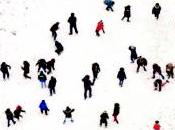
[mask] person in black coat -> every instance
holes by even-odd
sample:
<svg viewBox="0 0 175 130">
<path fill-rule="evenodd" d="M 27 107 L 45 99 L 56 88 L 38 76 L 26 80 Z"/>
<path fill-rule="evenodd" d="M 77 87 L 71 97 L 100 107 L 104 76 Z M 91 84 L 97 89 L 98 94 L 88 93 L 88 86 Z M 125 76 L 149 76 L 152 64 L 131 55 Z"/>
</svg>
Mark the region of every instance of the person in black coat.
<svg viewBox="0 0 175 130">
<path fill-rule="evenodd" d="M 153 69 L 153 78 L 152 76 L 153 80 L 155 78 L 155 74 L 158 73 L 162 78 L 163 80 L 164 78 L 164 76 L 162 74 L 161 68 L 158 64 L 154 63 L 152 67 Z"/>
<path fill-rule="evenodd" d="M 7 123 L 8 128 L 10 125 L 10 121 L 12 121 L 14 125 L 16 122 L 15 120 L 14 122 L 14 118 L 13 114 L 9 108 L 7 108 L 5 112 L 7 118 L 8 124 Z"/>
<path fill-rule="evenodd" d="M 113 10 L 112 6 L 113 7 L 115 3 L 113 0 L 104 0 L 104 4 L 107 5 L 106 10 L 109 11 L 109 10 L 113 11 Z"/>
<path fill-rule="evenodd" d="M 96 78 L 97 80 L 98 74 L 100 71 L 100 67 L 98 63 L 93 63 L 92 66 L 93 78 L 93 82 L 95 82 Z"/>
<path fill-rule="evenodd" d="M 31 79 L 30 75 L 29 77 L 28 74 L 30 71 L 30 65 L 28 61 L 24 61 L 23 64 L 24 66 L 20 68 L 24 71 L 23 75 L 26 79 L 27 78 Z"/>
<path fill-rule="evenodd" d="M 145 58 L 141 56 L 139 56 L 137 60 L 137 68 L 136 72 L 139 72 L 139 68 L 142 66 L 144 70 L 145 72 L 146 70 L 145 66 L 147 66 L 147 62 L 146 58 Z"/>
<path fill-rule="evenodd" d="M 158 90 L 160 92 L 162 90 L 162 86 L 163 86 L 167 83 L 169 83 L 169 81 L 167 80 L 164 82 L 163 83 L 161 79 L 157 79 L 154 81 L 154 85 L 155 89 L 153 90 Z"/>
<path fill-rule="evenodd" d="M 168 63 L 166 66 L 166 72 L 169 80 L 170 76 L 172 78 L 174 78 L 174 67 L 172 63 Z"/>
<path fill-rule="evenodd" d="M 136 48 L 135 46 L 129 46 L 129 49 L 131 53 L 130 57 L 131 61 L 131 63 L 135 63 L 133 62 L 137 59 L 137 55 Z"/>
<path fill-rule="evenodd" d="M 124 15 L 122 19 L 120 20 L 124 20 L 124 18 L 127 18 L 127 22 L 130 22 L 129 18 L 131 17 L 130 7 L 132 6 L 128 5 L 126 7 L 125 5 Z"/>
<path fill-rule="evenodd" d="M 77 24 L 76 26 L 77 19 L 74 15 L 74 13 L 71 13 L 71 15 L 68 20 L 68 22 L 70 25 L 70 31 L 69 35 L 72 35 L 73 31 L 73 27 L 75 31 L 78 35 Z"/>
<path fill-rule="evenodd" d="M 126 78 L 126 75 L 123 67 L 121 67 L 117 75 L 117 77 L 119 80 L 119 86 L 123 87 L 121 86 L 123 86 L 123 82 Z"/>
<path fill-rule="evenodd" d="M 21 112 L 26 112 L 25 109 L 24 111 L 20 105 L 18 105 L 15 110 L 14 113 L 14 117 L 18 119 L 18 121 L 20 117 L 24 117 L 21 115 Z"/>
<path fill-rule="evenodd" d="M 120 111 L 120 108 L 119 103 L 115 103 L 114 106 L 113 114 L 114 120 L 117 124 L 119 123 L 117 117 Z"/>
<path fill-rule="evenodd" d="M 39 59 L 37 63 L 36 62 L 36 67 L 38 64 L 38 72 L 39 72 L 41 68 L 45 71 L 43 72 L 46 72 L 46 60 L 44 59 Z"/>
<path fill-rule="evenodd" d="M 72 123 L 73 121 L 72 116 L 72 112 L 76 111 L 75 110 L 75 109 L 68 108 L 70 107 L 68 105 L 65 110 L 63 110 L 64 115 L 65 113 L 65 118 L 63 124 L 67 123 L 66 122 L 67 117 L 69 120 L 70 118 Z"/>
<path fill-rule="evenodd" d="M 52 96 L 53 92 L 55 94 L 56 93 L 55 90 L 56 83 L 57 81 L 55 77 L 51 76 L 51 78 L 49 82 L 48 87 L 50 92 L 50 96 Z"/>
<path fill-rule="evenodd" d="M 52 34 L 52 38 L 53 36 L 54 40 L 56 40 L 57 34 L 56 32 L 59 28 L 59 22 L 56 22 L 55 25 L 54 23 L 50 29 L 50 30 Z"/>
<path fill-rule="evenodd" d="M 63 51 L 64 49 L 61 43 L 57 41 L 55 41 L 55 45 L 56 49 L 55 51 L 59 56 Z"/>
<path fill-rule="evenodd" d="M 41 83 L 41 87 L 45 86 L 46 88 L 46 82 L 47 78 L 43 71 L 41 71 L 38 76 L 38 79 Z"/>
<path fill-rule="evenodd" d="M 0 69 L 3 74 L 3 78 L 5 81 L 6 77 L 9 78 L 9 73 L 8 69 L 11 69 L 11 66 L 7 64 L 5 63 L 7 62 L 2 62 L 1 67 Z"/>
<path fill-rule="evenodd" d="M 47 70 L 48 70 L 47 74 L 50 74 L 52 71 L 52 69 L 55 70 L 54 63 L 55 65 L 55 59 L 53 57 L 51 60 L 46 63 Z"/>
<path fill-rule="evenodd" d="M 100 128 L 104 122 L 105 126 L 106 128 L 108 124 L 107 119 L 109 119 L 108 113 L 105 111 L 100 115 Z"/>
<path fill-rule="evenodd" d="M 154 14 L 157 20 L 159 19 L 159 15 L 161 10 L 161 5 L 160 7 L 159 3 L 156 3 L 152 10 L 152 14 Z"/>
<path fill-rule="evenodd" d="M 90 77 L 91 76 L 87 75 L 81 80 L 84 82 L 84 99 L 88 98 L 87 97 L 87 93 L 89 90 L 89 99 L 92 95 L 92 90 L 91 86 L 94 85 L 94 84 L 95 83 L 90 81 Z"/>
</svg>

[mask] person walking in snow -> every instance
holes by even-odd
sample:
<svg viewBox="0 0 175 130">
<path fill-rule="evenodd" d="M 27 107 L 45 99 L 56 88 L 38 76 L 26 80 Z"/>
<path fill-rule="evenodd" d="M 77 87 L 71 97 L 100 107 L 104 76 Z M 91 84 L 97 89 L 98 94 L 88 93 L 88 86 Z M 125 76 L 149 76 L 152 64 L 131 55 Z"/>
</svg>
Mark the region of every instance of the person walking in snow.
<svg viewBox="0 0 175 130">
<path fill-rule="evenodd" d="M 154 85 L 155 89 L 153 90 L 158 90 L 160 92 L 161 91 L 163 86 L 167 83 L 169 83 L 169 81 L 167 79 L 166 82 L 162 82 L 162 80 L 161 79 L 157 79 L 154 81 Z"/>
<path fill-rule="evenodd" d="M 159 15 L 161 10 L 161 5 L 160 7 L 159 3 L 156 3 L 152 10 L 152 14 L 155 15 L 156 19 L 158 20 L 159 19 Z"/>
<path fill-rule="evenodd" d="M 24 117 L 21 115 L 21 112 L 26 112 L 25 109 L 24 111 L 20 105 L 18 105 L 15 110 L 14 113 L 14 118 L 18 119 L 18 121 L 20 117 Z"/>
<path fill-rule="evenodd" d="M 44 59 L 39 59 L 37 63 L 36 62 L 36 67 L 38 64 L 38 72 L 39 72 L 41 68 L 45 71 L 43 72 L 46 72 L 46 60 Z"/>
<path fill-rule="evenodd" d="M 78 34 L 77 26 L 76 23 L 77 23 L 77 19 L 74 14 L 75 13 L 71 13 L 71 15 L 68 20 L 68 22 L 70 25 L 70 31 L 69 35 L 72 35 L 73 33 L 73 29 L 74 29 L 76 34 Z"/>
<path fill-rule="evenodd" d="M 47 78 L 43 71 L 41 71 L 38 76 L 38 79 L 41 83 L 41 85 L 42 89 L 44 85 L 46 88 L 46 82 Z"/>
<path fill-rule="evenodd" d="M 55 41 L 57 37 L 57 35 L 56 31 L 59 29 L 59 24 L 61 23 L 57 22 L 51 26 L 50 30 L 52 34 L 52 36 L 54 39 Z"/>
<path fill-rule="evenodd" d="M 55 45 L 56 49 L 55 51 L 59 56 L 63 51 L 64 49 L 61 43 L 57 41 L 55 41 Z"/>
<path fill-rule="evenodd" d="M 43 112 L 45 112 L 45 115 L 48 115 L 48 111 L 50 111 L 45 101 L 46 100 L 42 100 L 40 104 L 39 105 L 40 110 L 43 115 Z"/>
<path fill-rule="evenodd" d="M 174 71 L 173 73 L 174 67 L 172 63 L 168 63 L 166 66 L 166 72 L 169 80 L 170 76 L 172 78 L 174 78 Z"/>
<path fill-rule="evenodd" d="M 46 63 L 46 67 L 48 71 L 47 74 L 50 74 L 52 71 L 52 69 L 55 70 L 54 63 L 55 65 L 55 59 L 53 57 L 51 60 Z"/>
<path fill-rule="evenodd" d="M 130 5 L 126 5 L 128 6 L 125 6 L 124 15 L 121 20 L 124 20 L 124 18 L 127 18 L 127 22 L 130 22 L 130 20 L 129 20 L 131 16 L 131 11 L 130 10 L 131 6 Z"/>
<path fill-rule="evenodd" d="M 14 121 L 14 117 L 13 114 L 9 108 L 7 108 L 5 112 L 7 120 L 7 124 L 8 128 L 10 125 L 10 121 L 14 122 L 12 123 L 15 124 L 16 124 L 16 121 Z"/>
<path fill-rule="evenodd" d="M 147 62 L 146 58 L 145 58 L 141 56 L 139 56 L 137 60 L 137 68 L 136 72 L 138 73 L 139 72 L 139 68 L 142 66 L 144 70 L 145 72 L 146 70 L 145 66 L 147 66 Z"/>
<path fill-rule="evenodd" d="M 122 88 L 124 80 L 126 79 L 126 75 L 123 67 L 121 67 L 117 75 L 117 77 L 119 80 L 119 86 L 121 86 Z"/>
<path fill-rule="evenodd" d="M 84 98 L 86 101 L 87 95 L 88 90 L 89 92 L 89 99 L 92 95 L 92 90 L 91 86 L 95 84 L 94 83 L 90 81 L 90 77 L 91 76 L 87 75 L 81 80 L 84 82 Z"/>
<path fill-rule="evenodd" d="M 23 64 L 24 65 L 20 68 L 24 71 L 23 75 L 27 80 L 27 78 L 30 79 L 32 78 L 29 76 L 28 75 L 30 71 L 30 65 L 28 61 L 24 61 Z"/>
<path fill-rule="evenodd" d="M 55 77 L 51 76 L 51 78 L 49 82 L 48 87 L 50 92 L 50 96 L 53 96 L 51 95 L 56 93 L 55 89 L 56 83 L 57 81 Z"/>
<path fill-rule="evenodd" d="M 105 124 L 105 127 L 109 126 L 108 125 L 107 119 L 109 119 L 109 117 L 107 111 L 104 111 L 100 116 L 100 126 L 101 128 L 102 124 Z"/>
<path fill-rule="evenodd" d="M 3 78 L 5 81 L 6 77 L 9 78 L 9 73 L 8 69 L 11 69 L 11 66 L 7 64 L 5 63 L 7 62 L 2 62 L 1 67 L 0 69 L 3 74 Z"/>
<path fill-rule="evenodd" d="M 154 126 L 153 124 L 153 129 L 156 130 L 160 130 L 161 127 L 158 120 L 156 120 Z"/>
<path fill-rule="evenodd" d="M 161 68 L 158 64 L 154 63 L 152 67 L 153 69 L 153 78 L 152 76 L 153 80 L 155 78 L 155 74 L 158 73 L 162 78 L 163 80 L 164 78 L 164 76 L 162 74 Z"/>
<path fill-rule="evenodd" d="M 98 76 L 99 71 L 100 73 L 100 68 L 99 64 L 95 62 L 95 63 L 92 64 L 92 68 L 93 76 L 93 81 L 94 83 L 97 78 Z"/>
<path fill-rule="evenodd" d="M 133 62 L 137 59 L 137 55 L 136 48 L 135 46 L 129 46 L 129 49 L 131 53 L 130 57 L 131 61 L 131 63 L 135 63 Z"/>
<path fill-rule="evenodd" d="M 119 121 L 118 123 L 118 118 L 117 117 L 120 112 L 120 108 L 119 103 L 115 103 L 114 106 L 114 108 L 112 116 L 114 117 L 114 120 L 118 125 Z"/>
<path fill-rule="evenodd" d="M 103 32 L 104 33 L 105 33 L 104 29 L 104 25 L 102 20 L 100 20 L 97 25 L 95 32 L 96 32 L 96 36 L 100 37 L 98 36 L 100 36 L 99 31 L 102 30 Z"/>
<path fill-rule="evenodd" d="M 107 5 L 106 10 L 109 11 L 109 10 L 113 11 L 113 10 L 112 6 L 113 7 L 115 3 L 113 0 L 104 0 L 104 4 Z"/>
<path fill-rule="evenodd" d="M 68 105 L 65 110 L 63 110 L 64 115 L 65 113 L 65 118 L 63 122 L 63 124 L 65 124 L 67 119 L 71 119 L 71 122 L 75 121 L 72 119 L 72 112 L 76 111 L 74 110 L 76 109 L 71 109 Z"/>
</svg>

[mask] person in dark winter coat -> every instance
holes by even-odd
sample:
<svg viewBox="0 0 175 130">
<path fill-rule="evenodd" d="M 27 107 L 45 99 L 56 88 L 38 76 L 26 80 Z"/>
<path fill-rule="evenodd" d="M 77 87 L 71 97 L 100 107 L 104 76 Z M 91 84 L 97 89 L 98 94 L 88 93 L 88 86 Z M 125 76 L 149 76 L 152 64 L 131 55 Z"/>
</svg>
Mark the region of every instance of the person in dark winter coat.
<svg viewBox="0 0 175 130">
<path fill-rule="evenodd" d="M 39 59 L 37 63 L 36 62 L 36 67 L 38 64 L 38 72 L 39 72 L 41 68 L 45 71 L 43 72 L 46 72 L 46 60 L 44 59 Z"/>
<path fill-rule="evenodd" d="M 21 112 L 26 112 L 25 109 L 24 111 L 20 105 L 18 105 L 15 110 L 14 113 L 14 117 L 18 119 L 18 121 L 20 117 L 24 117 L 21 115 Z"/>
<path fill-rule="evenodd" d="M 161 10 L 161 5 L 160 7 L 159 3 L 156 3 L 152 10 L 152 14 L 154 14 L 157 20 L 159 19 L 159 15 Z"/>
<path fill-rule="evenodd" d="M 156 120 L 154 126 L 153 124 L 153 129 L 156 130 L 160 130 L 161 127 L 158 120 Z"/>
<path fill-rule="evenodd" d="M 147 62 L 146 58 L 145 58 L 141 56 L 139 56 L 137 60 L 137 71 L 135 72 L 139 72 L 139 68 L 142 66 L 144 70 L 145 72 L 146 70 L 145 66 L 147 66 Z"/>
<path fill-rule="evenodd" d="M 96 78 L 97 80 L 98 74 L 100 71 L 100 67 L 98 63 L 93 63 L 92 66 L 93 78 L 93 82 L 95 82 Z"/>
<path fill-rule="evenodd" d="M 172 63 L 168 63 L 166 66 L 166 72 L 168 76 L 168 80 L 171 76 L 171 78 L 174 78 L 174 71 L 173 73 L 174 67 Z"/>
<path fill-rule="evenodd" d="M 8 128 L 10 125 L 10 121 L 12 121 L 14 125 L 16 122 L 15 120 L 14 122 L 14 119 L 13 114 L 9 108 L 7 108 L 5 112 L 7 118 L 8 124 L 7 123 Z"/>
<path fill-rule="evenodd" d="M 161 91 L 163 86 L 167 83 L 169 83 L 169 81 L 167 80 L 164 82 L 163 83 L 161 79 L 157 79 L 154 81 L 154 85 L 155 89 L 153 90 L 158 90 L 160 92 Z"/>
<path fill-rule="evenodd" d="M 27 78 L 31 79 L 30 75 L 29 77 L 28 74 L 30 71 L 30 65 L 28 61 L 24 61 L 23 64 L 24 66 L 20 68 L 24 71 L 23 75 L 26 79 Z"/>
<path fill-rule="evenodd" d="M 131 17 L 131 11 L 130 10 L 131 6 L 130 5 L 126 5 L 128 6 L 125 6 L 124 15 L 122 19 L 120 20 L 124 20 L 124 18 L 127 18 L 127 22 L 130 22 L 129 18 Z"/>
<path fill-rule="evenodd" d="M 90 81 L 90 79 L 89 75 L 86 75 L 82 80 L 84 83 L 84 99 L 88 98 L 87 97 L 87 93 L 89 90 L 89 99 L 92 95 L 92 90 L 91 86 L 95 84 L 94 83 Z"/>
<path fill-rule="evenodd" d="M 47 70 L 48 70 L 47 74 L 50 74 L 52 71 L 52 69 L 55 70 L 54 63 L 55 65 L 55 59 L 53 57 L 51 60 L 46 63 Z"/>
<path fill-rule="evenodd" d="M 47 78 L 43 71 L 42 70 L 38 76 L 38 79 L 41 83 L 41 87 L 45 86 L 46 88 L 46 82 Z"/>
<path fill-rule="evenodd" d="M 3 78 L 5 81 L 6 77 L 9 78 L 9 73 L 8 69 L 11 69 L 11 66 L 7 64 L 5 63 L 7 62 L 2 62 L 1 67 L 0 69 L 3 74 Z"/>
<path fill-rule="evenodd" d="M 45 115 L 48 115 L 48 111 L 50 111 L 48 108 L 46 103 L 45 100 L 42 100 L 40 104 L 39 105 L 40 110 L 43 115 L 43 112 L 45 112 Z"/>
<path fill-rule="evenodd" d="M 121 67 L 117 75 L 117 77 L 119 80 L 119 86 L 123 87 L 121 86 L 123 86 L 123 82 L 126 78 L 126 75 L 123 67 Z"/>
<path fill-rule="evenodd" d="M 114 117 L 114 121 L 118 124 L 119 123 L 117 117 L 120 111 L 120 108 L 119 103 L 115 103 L 114 106 L 113 115 L 112 116 Z"/>
<path fill-rule="evenodd" d="M 57 81 L 55 77 L 51 76 L 51 78 L 49 82 L 48 87 L 50 92 L 50 96 L 53 96 L 51 95 L 56 93 L 55 90 L 56 83 Z"/>
<path fill-rule="evenodd" d="M 129 49 L 131 53 L 130 57 L 131 61 L 131 63 L 135 63 L 133 62 L 137 59 L 137 55 L 136 48 L 135 46 L 129 46 Z"/>
<path fill-rule="evenodd" d="M 71 13 L 71 15 L 68 20 L 68 22 L 70 25 L 70 31 L 69 35 L 72 35 L 73 31 L 73 27 L 74 29 L 76 34 L 77 33 L 78 35 L 77 24 L 76 26 L 77 19 L 74 15 L 74 13 Z"/>
<path fill-rule="evenodd" d="M 59 28 L 59 22 L 56 22 L 55 25 L 54 23 L 50 29 L 50 30 L 52 34 L 52 38 L 53 36 L 54 40 L 56 40 L 57 34 L 56 32 Z"/>
<path fill-rule="evenodd" d="M 65 118 L 63 124 L 67 123 L 66 122 L 67 117 L 69 120 L 70 118 L 72 123 L 73 121 L 72 116 L 72 112 L 76 111 L 75 110 L 75 109 L 68 108 L 70 107 L 68 105 L 65 110 L 63 110 L 64 115 L 65 113 Z"/>
<path fill-rule="evenodd" d="M 105 33 L 104 29 L 104 25 L 102 20 L 100 20 L 97 25 L 95 32 L 96 32 L 96 36 L 100 36 L 99 31 L 102 30 L 103 32 L 104 33 Z"/>
<path fill-rule="evenodd" d="M 153 69 L 153 77 L 152 77 L 154 80 L 155 76 L 156 71 L 162 78 L 163 80 L 164 78 L 164 76 L 162 74 L 161 68 L 158 64 L 154 63 L 152 67 Z"/>
<path fill-rule="evenodd" d="M 109 119 L 108 113 L 105 111 L 100 115 L 100 128 L 104 122 L 105 126 L 106 128 L 108 124 L 107 119 Z"/>
<path fill-rule="evenodd" d="M 63 51 L 64 49 L 61 43 L 57 41 L 55 41 L 55 45 L 56 49 L 55 51 L 59 56 Z"/>
<path fill-rule="evenodd" d="M 112 6 L 113 7 L 115 3 L 113 0 L 104 0 L 104 4 L 107 5 L 106 10 L 109 11 L 109 10 L 113 11 L 113 10 Z"/>
</svg>

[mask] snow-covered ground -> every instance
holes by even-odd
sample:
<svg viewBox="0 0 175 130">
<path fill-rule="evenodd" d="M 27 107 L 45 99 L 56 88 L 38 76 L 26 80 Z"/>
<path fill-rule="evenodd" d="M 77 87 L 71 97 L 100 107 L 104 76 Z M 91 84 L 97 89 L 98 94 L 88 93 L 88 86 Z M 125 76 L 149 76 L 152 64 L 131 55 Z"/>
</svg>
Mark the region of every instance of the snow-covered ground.
<svg viewBox="0 0 175 130">
<path fill-rule="evenodd" d="M 99 119 L 101 113 L 106 109 L 110 117 L 108 129 L 113 130 L 152 130 L 153 125 L 155 120 L 160 120 L 161 130 L 175 130 L 175 105 L 174 101 L 175 97 L 174 79 L 170 79 L 170 83 L 165 86 L 161 92 L 153 91 L 152 64 L 157 62 L 162 68 L 163 73 L 165 76 L 165 65 L 170 62 L 174 63 L 175 59 L 174 53 L 175 47 L 174 41 L 175 27 L 175 12 L 174 10 L 175 0 L 163 0 L 159 1 L 151 0 L 119 0 L 115 1 L 114 12 L 107 12 L 102 0 L 29 0 L 0 0 L 0 63 L 4 61 L 13 67 L 10 71 L 10 79 L 4 82 L 0 74 L 0 130 L 34 130 L 38 129 L 49 130 L 96 130 L 105 129 L 99 127 Z M 50 98 L 48 88 L 41 88 L 37 76 L 37 68 L 35 65 L 39 58 L 44 58 L 48 61 L 52 58 L 56 59 L 55 70 L 48 78 L 52 75 L 57 78 L 56 94 Z M 81 80 L 88 73 L 92 78 L 91 65 L 95 62 L 99 62 L 101 69 L 99 77 L 92 89 L 93 96 L 85 101 L 83 98 L 83 84 Z M 137 53 L 148 59 L 147 73 L 141 69 L 137 75 L 136 71 L 136 64 L 130 64 L 130 52 L 128 49 L 129 45 L 133 45 L 137 47 Z M 17 104 L 21 104 L 26 111 L 20 121 L 8 128 L 4 111 L 8 108 L 14 110 Z M 51 26 L 59 20 L 61 28 L 57 31 L 58 35 L 57 40 L 63 44 L 64 48 L 64 52 L 59 56 L 53 51 L 55 50 L 54 43 L 49 30 Z M 69 27 L 67 20 L 71 12 L 74 12 L 77 18 L 78 35 L 69 36 Z M 68 105 L 76 110 L 73 114 L 74 122 L 63 125 L 64 115 L 62 111 Z M 30 61 L 31 67 L 31 72 L 32 80 L 25 80 L 23 77 L 21 67 L 24 60 Z M 126 72 L 127 79 L 124 83 L 124 87 L 120 88 L 118 85 L 117 73 L 120 67 L 124 67 Z M 101 35 L 101 37 L 96 37 L 94 32 L 97 22 L 103 19 L 106 33 Z M 112 118 L 113 106 L 117 101 L 120 105 L 119 125 L 114 123 Z M 158 22 L 151 13 L 152 8 L 156 2 L 160 2 L 162 9 Z M 120 20 L 123 16 L 124 6 L 131 5 L 131 22 L 129 23 Z M 50 111 L 48 116 L 41 115 L 38 106 L 42 99 L 45 99 Z"/>
</svg>

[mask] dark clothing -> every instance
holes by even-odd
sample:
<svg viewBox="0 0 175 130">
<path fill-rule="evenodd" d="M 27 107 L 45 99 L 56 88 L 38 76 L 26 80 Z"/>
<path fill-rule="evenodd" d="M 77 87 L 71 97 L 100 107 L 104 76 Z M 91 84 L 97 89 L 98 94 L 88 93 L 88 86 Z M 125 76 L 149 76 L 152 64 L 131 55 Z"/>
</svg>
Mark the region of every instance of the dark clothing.
<svg viewBox="0 0 175 130">
<path fill-rule="evenodd" d="M 155 91 L 156 90 L 161 91 L 162 87 L 162 80 L 160 79 L 156 79 L 154 82 Z"/>
<path fill-rule="evenodd" d="M 105 112 L 101 114 L 100 117 L 101 118 L 100 121 L 100 125 L 101 127 L 104 122 L 105 126 L 106 128 L 108 124 L 107 122 L 107 119 L 109 119 L 109 117 L 107 113 Z"/>
<path fill-rule="evenodd" d="M 59 56 L 61 53 L 64 49 L 61 43 L 57 41 L 55 41 L 55 45 L 56 49 L 55 51 Z"/>
<path fill-rule="evenodd" d="M 78 32 L 76 23 L 77 21 L 77 19 L 74 15 L 74 13 L 71 13 L 71 15 L 68 20 L 68 22 L 70 25 L 70 33 L 68 34 L 72 35 L 73 31 L 73 27 L 75 31 L 77 34 Z"/>
<path fill-rule="evenodd" d="M 49 110 L 45 101 L 43 99 L 39 106 L 41 112 L 43 115 L 43 111 L 44 111 L 46 116 L 47 115 L 49 114 L 47 113 Z"/>
<path fill-rule="evenodd" d="M 170 63 L 166 65 L 166 72 L 168 76 L 168 80 L 171 76 L 171 78 L 174 78 L 174 71 L 173 73 L 174 67 L 172 63 Z"/>
<path fill-rule="evenodd" d="M 93 96 L 92 95 L 92 91 L 91 86 L 95 84 L 90 81 L 88 76 L 86 75 L 82 80 L 84 83 L 84 99 L 88 98 L 87 97 L 87 93 L 89 90 L 89 97 Z"/>
<path fill-rule="evenodd" d="M 152 14 L 154 14 L 157 20 L 158 20 L 161 9 L 160 5 L 158 4 L 157 4 L 153 7 L 152 12 Z"/>
<path fill-rule="evenodd" d="M 23 117 L 21 114 L 21 112 L 25 112 L 26 111 L 21 109 L 23 108 L 21 106 L 17 106 L 14 112 L 14 117 L 18 119 L 19 121 L 19 117 Z"/>
<path fill-rule="evenodd" d="M 9 128 L 10 124 L 10 119 L 13 123 L 14 124 L 17 122 L 15 121 L 14 120 L 13 113 L 9 110 L 11 109 L 7 109 L 5 112 L 7 118 L 8 124 L 7 125 Z"/>
<path fill-rule="evenodd" d="M 157 64 L 153 64 L 152 68 L 153 66 L 153 77 L 151 78 L 155 78 L 155 73 L 157 72 L 162 78 L 163 80 L 164 78 L 163 74 L 162 76 L 161 67 Z"/>
<path fill-rule="evenodd" d="M 107 5 L 106 10 L 109 11 L 109 10 L 113 11 L 113 8 L 112 8 L 115 3 L 114 1 L 110 0 L 105 0 L 104 3 L 105 4 Z"/>
<path fill-rule="evenodd" d="M 76 109 L 71 109 L 68 107 L 67 106 L 65 111 L 64 109 L 63 112 L 65 115 L 65 119 L 63 123 L 66 123 L 66 118 L 71 118 L 71 122 L 73 122 L 72 116 L 72 112 L 76 111 L 74 110 Z"/>
<path fill-rule="evenodd" d="M 137 72 L 139 72 L 139 68 L 142 66 L 145 72 L 146 70 L 145 66 L 147 66 L 147 62 L 146 58 L 144 58 L 140 56 L 139 58 L 138 56 L 137 63 Z"/>
<path fill-rule="evenodd" d="M 27 78 L 31 79 L 30 75 L 29 77 L 28 74 L 30 71 L 29 66 L 30 68 L 30 66 L 29 62 L 25 61 L 23 63 L 24 66 L 20 68 L 24 71 L 23 75 L 26 79 Z"/>
<path fill-rule="evenodd" d="M 114 107 L 113 114 L 112 114 L 114 118 L 114 122 L 115 120 L 117 124 L 118 122 L 118 121 L 117 117 L 120 111 L 120 108 L 118 103 L 115 103 Z"/>
<path fill-rule="evenodd" d="M 123 21 L 125 17 L 127 18 L 127 22 L 131 21 L 128 19 L 131 17 L 130 6 L 128 5 L 129 6 L 125 6 L 124 15 L 122 19 Z"/>
<path fill-rule="evenodd" d="M 45 74 L 41 71 L 39 75 L 38 76 L 38 80 L 41 82 L 45 82 L 47 79 Z"/>
<path fill-rule="evenodd" d="M 39 59 L 37 63 L 35 64 L 38 65 L 38 72 L 39 72 L 41 68 L 45 71 L 43 72 L 46 72 L 46 63 L 45 59 Z"/>
<path fill-rule="evenodd" d="M 132 63 L 134 63 L 134 62 L 137 58 L 137 56 L 136 47 L 132 46 L 129 46 L 129 49 L 131 52 L 130 58 Z"/>
<path fill-rule="evenodd" d="M 46 66 L 48 70 L 47 74 L 50 74 L 52 71 L 52 69 L 55 70 L 54 63 L 55 65 L 55 59 L 54 58 L 52 59 L 46 63 Z"/>
<path fill-rule="evenodd" d="M 123 85 L 123 81 L 126 79 L 126 75 L 124 69 L 120 69 L 120 70 L 117 75 L 117 77 L 119 80 L 119 84 L 122 88 Z"/>
<path fill-rule="evenodd" d="M 99 71 L 100 73 L 100 68 L 98 63 L 94 63 L 93 65 L 92 63 L 92 67 L 93 77 L 93 81 L 94 83 L 97 78 L 98 76 Z"/>
<path fill-rule="evenodd" d="M 6 77 L 9 78 L 9 73 L 8 69 L 12 69 L 10 68 L 12 67 L 4 62 L 2 62 L 1 67 L 0 69 L 3 74 L 3 78 L 5 81 Z"/>
<path fill-rule="evenodd" d="M 50 91 L 50 93 L 51 97 L 53 93 L 55 94 L 56 93 L 55 90 L 56 82 L 57 82 L 56 78 L 52 76 L 49 82 L 48 87 Z"/>
<path fill-rule="evenodd" d="M 50 29 L 51 33 L 52 31 L 52 36 L 54 39 L 55 41 L 57 36 L 56 30 L 57 31 L 59 29 L 58 25 L 59 27 L 59 22 L 57 22 L 53 25 L 52 26 Z"/>
</svg>

